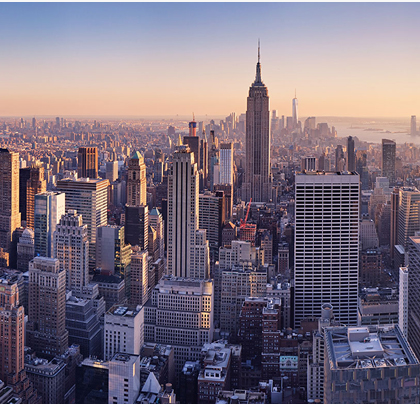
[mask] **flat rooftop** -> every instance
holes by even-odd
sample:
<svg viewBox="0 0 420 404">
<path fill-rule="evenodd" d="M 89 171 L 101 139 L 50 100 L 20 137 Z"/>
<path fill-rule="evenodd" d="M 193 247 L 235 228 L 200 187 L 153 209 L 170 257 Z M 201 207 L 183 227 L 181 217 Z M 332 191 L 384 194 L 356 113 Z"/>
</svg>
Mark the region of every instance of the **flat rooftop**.
<svg viewBox="0 0 420 404">
<path fill-rule="evenodd" d="M 124 306 L 114 305 L 108 310 L 107 314 L 110 314 L 115 316 L 128 317 L 135 317 L 139 312 L 138 306 Z"/>
<path fill-rule="evenodd" d="M 330 365 L 332 370 L 360 368 L 396 367 L 415 364 L 419 363 L 398 326 L 390 325 L 382 326 L 348 327 L 327 327 L 325 330 L 325 343 Z"/>
</svg>

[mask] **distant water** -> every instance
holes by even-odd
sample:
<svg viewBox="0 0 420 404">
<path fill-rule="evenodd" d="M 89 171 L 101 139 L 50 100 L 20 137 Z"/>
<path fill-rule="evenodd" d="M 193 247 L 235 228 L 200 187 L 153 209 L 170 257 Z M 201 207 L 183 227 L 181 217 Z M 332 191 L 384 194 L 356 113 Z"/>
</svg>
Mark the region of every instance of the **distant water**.
<svg viewBox="0 0 420 404">
<path fill-rule="evenodd" d="M 384 139 L 390 139 L 396 141 L 397 144 L 410 143 L 420 144 L 420 136 L 413 137 L 409 133 L 410 123 L 410 119 L 394 118 L 384 119 L 386 118 L 354 118 L 332 117 L 317 117 L 316 123 L 327 122 L 330 127 L 335 126 L 338 138 L 351 136 L 356 137 L 360 140 L 375 143 L 380 143 Z"/>
</svg>

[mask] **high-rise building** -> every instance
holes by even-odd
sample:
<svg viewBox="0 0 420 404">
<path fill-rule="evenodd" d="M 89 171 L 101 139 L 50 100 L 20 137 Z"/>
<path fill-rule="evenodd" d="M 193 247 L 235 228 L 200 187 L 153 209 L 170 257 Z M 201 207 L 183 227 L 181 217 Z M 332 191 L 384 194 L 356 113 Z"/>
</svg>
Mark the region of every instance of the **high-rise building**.
<svg viewBox="0 0 420 404">
<path fill-rule="evenodd" d="M 9 150 L 0 148 L 0 247 L 11 254 L 11 245 L 13 232 L 21 225 L 21 216 L 19 210 L 19 154 L 14 152 L 9 152 Z"/>
<path fill-rule="evenodd" d="M 394 188 L 391 197 L 391 201 L 390 224 L 390 252 L 391 260 L 394 261 L 394 248 L 398 243 L 398 224 L 399 214 L 400 196 L 400 192 L 398 188 Z"/>
<path fill-rule="evenodd" d="M 396 172 L 395 168 L 396 156 L 396 144 L 394 141 L 386 139 L 382 139 L 382 176 L 388 178 L 391 186 L 395 184 L 396 177 L 395 176 Z"/>
<path fill-rule="evenodd" d="M 139 151 L 136 151 L 131 158 L 128 163 L 128 169 L 127 192 L 127 204 L 131 206 L 139 206 L 147 204 L 146 179 L 146 166 L 144 162 L 144 158 Z"/>
<path fill-rule="evenodd" d="M 268 89 L 263 83 L 261 77 L 260 50 L 258 47 L 258 61 L 256 69 L 256 77 L 254 82 L 249 89 L 249 95 L 247 99 L 246 126 L 246 166 L 245 173 L 246 179 L 242 186 L 242 199 L 246 201 L 251 199 L 255 202 L 262 202 L 269 201 L 271 197 L 270 168 L 270 142 L 269 121 L 270 121 Z"/>
<path fill-rule="evenodd" d="M 113 275 L 116 274 L 125 277 L 129 277 L 129 268 L 131 261 L 131 246 L 125 242 L 124 226 L 110 225 L 106 225 L 97 227 L 96 265 L 97 267 L 101 269 L 101 273 Z"/>
<path fill-rule="evenodd" d="M 187 278 L 177 278 L 170 275 L 165 275 L 154 289 L 151 297 L 144 307 L 145 329 L 145 341 L 173 345 L 176 371 L 181 371 L 186 360 L 198 360 L 203 344 L 213 342 L 213 319 L 214 289 L 212 280 L 202 280 Z"/>
<path fill-rule="evenodd" d="M 208 191 L 199 195 L 199 228 L 206 230 L 207 239 L 209 243 L 210 253 L 211 258 L 216 261 L 218 260 L 219 252 L 219 247 L 221 246 L 222 236 L 222 231 L 225 220 L 225 204 L 223 191 L 213 194 Z"/>
<path fill-rule="evenodd" d="M 213 189 L 214 192 L 223 191 L 225 203 L 225 220 L 230 220 L 232 216 L 233 210 L 233 184 L 216 184 Z"/>
<path fill-rule="evenodd" d="M 0 323 L 2 331 L 0 338 L 0 347 L 1 351 L 0 360 L 0 374 L 1 380 L 6 381 L 8 373 L 19 373 L 24 367 L 24 307 L 19 305 L 19 301 L 18 278 L 3 276 L 0 279 L 1 284 L 0 297 Z"/>
<path fill-rule="evenodd" d="M 115 305 L 105 313 L 104 324 L 104 359 L 109 360 L 117 353 L 125 353 L 139 355 L 142 346 L 144 342 L 144 308 L 141 306 L 129 306 Z"/>
<path fill-rule="evenodd" d="M 345 170 L 346 165 L 344 153 L 342 145 L 338 145 L 336 149 L 335 167 L 335 171 L 338 172 Z"/>
<path fill-rule="evenodd" d="M 195 135 L 191 135 L 189 136 L 184 136 L 183 140 L 183 144 L 188 146 L 194 157 L 194 161 L 197 165 L 197 170 L 199 170 L 200 164 L 200 146 L 201 146 L 200 142 L 200 138 Z M 190 129 L 190 134 L 191 132 L 191 127 Z M 190 122 L 190 124 L 192 123 L 194 122 Z"/>
<path fill-rule="evenodd" d="M 221 143 L 220 147 L 219 162 L 220 167 L 219 178 L 219 184 L 228 184 L 233 185 L 233 175 L 234 171 L 233 166 L 233 147 L 232 143 Z"/>
<path fill-rule="evenodd" d="M 106 162 L 106 179 L 108 179 L 110 183 L 111 183 L 117 180 L 118 178 L 118 161 L 108 161 L 110 162 Z"/>
<path fill-rule="evenodd" d="M 148 280 L 149 272 L 149 265 L 148 254 L 147 250 L 142 250 L 137 246 L 133 246 L 132 250 L 131 261 L 131 279 L 130 286 L 131 290 L 130 295 L 130 304 L 135 305 L 143 305 L 147 302 L 148 298 L 148 294 L 149 284 Z"/>
<path fill-rule="evenodd" d="M 108 189 L 109 181 L 106 179 L 91 179 L 84 178 L 75 180 L 69 179 L 61 180 L 57 182 L 57 189 L 62 192 L 65 192 L 65 203 L 67 211 L 74 210 L 83 217 L 83 223 L 87 225 L 89 245 L 89 270 L 94 271 L 96 267 L 96 231 L 97 227 L 107 225 L 107 207 Z"/>
<path fill-rule="evenodd" d="M 158 245 L 159 253 L 159 258 L 164 258 L 165 245 L 164 228 L 164 222 L 163 217 L 159 210 L 157 208 L 153 208 L 150 213 L 149 216 L 149 226 L 151 226 L 156 232 L 156 241 Z"/>
<path fill-rule="evenodd" d="M 350 136 L 349 136 L 347 140 L 347 170 L 351 172 L 355 171 L 356 167 L 355 147 L 354 137 Z"/>
<path fill-rule="evenodd" d="M 416 136 L 417 134 L 417 130 L 416 117 L 417 116 L 413 115 L 411 117 L 411 128 L 410 133 L 412 136 Z"/>
<path fill-rule="evenodd" d="M 296 90 L 295 92 L 295 96 L 292 101 L 292 113 L 293 123 L 295 127 L 296 128 L 298 124 L 298 100 L 296 96 Z"/>
<path fill-rule="evenodd" d="M 66 202 L 64 193 L 54 192 L 46 192 L 35 195 L 34 233 L 35 239 L 35 255 L 38 255 L 42 257 L 52 257 L 53 253 L 53 237 L 56 227 L 65 211 Z"/>
<path fill-rule="evenodd" d="M 409 285 L 408 281 L 409 279 L 409 271 L 408 267 L 401 267 L 399 271 L 399 311 L 398 320 L 399 327 L 405 337 L 408 338 L 408 319 L 409 293 L 408 295 Z"/>
<path fill-rule="evenodd" d="M 19 303 L 19 296 L 18 277 L 14 276 L 4 275 L 0 278 L 1 289 L 0 290 L 0 327 L 2 331 L 0 338 L 0 377 L 2 381 L 12 388 L 13 394 L 18 400 L 23 399 L 22 403 L 39 404 L 42 402 L 33 389 L 33 385 L 28 380 L 24 366 L 24 354 L 25 317 L 24 308 Z M 15 399 L 6 402 L 13 402 Z"/>
<path fill-rule="evenodd" d="M 140 393 L 140 379 L 138 376 L 140 372 L 140 355 L 136 354 L 117 353 L 109 360 L 109 380 L 108 403 L 113 404 L 135 404 Z"/>
<path fill-rule="evenodd" d="M 420 217 L 419 213 L 420 201 L 420 191 L 414 187 L 404 187 L 399 189 L 398 223 L 397 230 L 397 245 L 401 245 L 406 252 L 408 249 L 409 237 L 415 236 L 416 231 L 420 231 Z"/>
<path fill-rule="evenodd" d="M 38 355 L 50 358 L 64 353 L 68 347 L 68 332 L 65 327 L 66 281 L 66 275 L 64 270 L 60 268 L 60 263 L 58 259 L 41 257 L 36 257 L 29 263 L 29 313 L 27 327 L 27 343 Z"/>
<path fill-rule="evenodd" d="M 420 286 L 420 237 L 416 236 L 409 238 L 408 257 L 408 269 L 409 267 L 408 279 L 408 340 L 416 355 L 420 358 L 420 342 L 419 338 L 420 332 L 420 303 L 418 289 Z"/>
<path fill-rule="evenodd" d="M 359 226 L 359 175 L 354 173 L 309 172 L 296 174 L 295 223 L 295 235 L 294 239 L 295 257 L 295 326 L 299 326 L 302 320 L 308 317 L 316 318 L 321 316 L 321 307 L 324 302 L 330 302 L 334 307 L 337 320 L 345 324 L 356 325 L 358 312 Z"/>
<path fill-rule="evenodd" d="M 98 151 L 97 147 L 80 147 L 78 150 L 78 178 L 87 178 L 94 179 L 98 178 Z"/>
<path fill-rule="evenodd" d="M 156 184 L 162 183 L 164 174 L 165 168 L 165 156 L 161 149 L 155 149 L 155 158 L 153 170 L 154 177 L 153 178 L 153 182 Z"/>
<path fill-rule="evenodd" d="M 66 288 L 72 290 L 77 290 L 85 286 L 89 283 L 89 245 L 87 229 L 87 225 L 83 223 L 82 215 L 78 215 L 76 211 L 69 210 L 67 214 L 62 216 L 60 222 L 56 227 L 53 237 L 53 257 L 59 259 L 60 263 L 60 269 L 65 271 L 66 277 Z"/>
<path fill-rule="evenodd" d="M 193 277 L 195 273 L 200 272 L 200 268 L 195 268 L 196 237 L 196 233 L 199 228 L 199 176 L 197 170 L 197 166 L 194 160 L 193 154 L 188 147 L 183 145 L 178 140 L 178 145 L 173 157 L 173 163 L 169 173 L 168 190 L 168 254 L 167 258 L 168 266 L 168 273 L 180 277 Z"/>
<path fill-rule="evenodd" d="M 356 166 L 355 168 L 358 174 L 360 175 L 361 189 L 364 190 L 370 189 L 369 184 L 369 174 L 367 166 L 367 154 L 365 150 L 357 150 L 356 153 Z"/>
<path fill-rule="evenodd" d="M 29 262 L 34 258 L 35 254 L 35 248 L 34 233 L 31 229 L 27 228 L 24 231 L 17 244 L 17 269 L 22 272 L 28 271 L 29 267 Z"/>
<path fill-rule="evenodd" d="M 30 167 L 20 169 L 20 178 L 19 180 L 20 184 L 19 188 L 20 198 L 19 204 L 21 215 L 21 220 L 26 222 L 26 226 L 34 230 L 34 220 L 35 198 L 35 194 L 46 192 L 46 182 L 44 178 L 44 167 L 36 164 Z"/>
<path fill-rule="evenodd" d="M 140 246 L 141 249 L 146 250 L 148 249 L 148 234 L 149 218 L 148 205 L 138 206 L 134 206 L 126 205 L 125 214 L 125 239 L 126 243 L 133 245 L 132 246 L 136 245 Z"/>
</svg>

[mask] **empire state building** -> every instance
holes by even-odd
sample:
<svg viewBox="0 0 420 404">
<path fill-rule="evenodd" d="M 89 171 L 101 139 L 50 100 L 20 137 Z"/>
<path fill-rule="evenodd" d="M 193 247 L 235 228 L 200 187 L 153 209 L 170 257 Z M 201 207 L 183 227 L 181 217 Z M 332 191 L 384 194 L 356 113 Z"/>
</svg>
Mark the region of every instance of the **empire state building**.
<svg viewBox="0 0 420 404">
<path fill-rule="evenodd" d="M 251 197 L 254 202 L 268 202 L 271 198 L 270 165 L 270 142 L 269 119 L 269 103 L 268 90 L 261 78 L 260 49 L 258 46 L 258 62 L 256 68 L 256 75 L 255 80 L 249 90 L 249 95 L 247 99 L 246 126 L 246 164 L 245 181 L 242 186 L 242 200 L 249 201 Z"/>
</svg>

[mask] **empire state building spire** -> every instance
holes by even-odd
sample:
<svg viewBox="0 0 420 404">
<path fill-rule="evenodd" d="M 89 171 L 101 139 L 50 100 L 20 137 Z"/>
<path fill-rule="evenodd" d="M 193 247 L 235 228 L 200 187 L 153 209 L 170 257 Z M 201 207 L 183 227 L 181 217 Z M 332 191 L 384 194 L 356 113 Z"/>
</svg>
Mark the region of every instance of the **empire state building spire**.
<svg viewBox="0 0 420 404">
<path fill-rule="evenodd" d="M 260 55 L 260 41 L 258 41 L 258 60 L 256 68 L 256 76 L 255 80 L 254 85 L 262 85 L 261 72 Z"/>
</svg>

